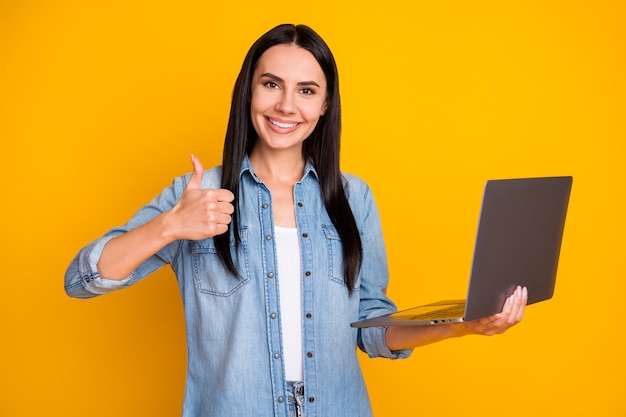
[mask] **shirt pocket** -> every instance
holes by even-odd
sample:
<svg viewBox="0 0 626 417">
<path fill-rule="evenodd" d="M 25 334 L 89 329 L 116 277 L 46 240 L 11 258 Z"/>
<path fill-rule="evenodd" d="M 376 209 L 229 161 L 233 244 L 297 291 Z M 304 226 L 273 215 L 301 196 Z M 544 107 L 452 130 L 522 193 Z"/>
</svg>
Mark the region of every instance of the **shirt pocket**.
<svg viewBox="0 0 626 417">
<path fill-rule="evenodd" d="M 223 297 L 227 297 L 232 295 L 245 284 L 249 281 L 249 273 L 247 268 L 248 260 L 247 229 L 244 228 L 239 230 L 240 240 L 239 246 L 235 246 L 235 237 L 231 233 L 230 246 L 230 252 L 234 263 L 240 275 L 241 276 L 235 276 L 226 269 L 223 265 L 217 254 L 215 243 L 213 238 L 192 242 L 193 275 L 195 284 L 198 291 L 204 294 Z"/>
<path fill-rule="evenodd" d="M 344 273 L 343 250 L 341 238 L 333 224 L 321 224 L 323 230 L 328 250 L 328 258 L 330 274 L 329 275 L 332 281 L 346 286 L 344 280 Z M 355 284 L 355 290 L 359 289 L 360 272 L 357 276 L 357 281 Z"/>
</svg>

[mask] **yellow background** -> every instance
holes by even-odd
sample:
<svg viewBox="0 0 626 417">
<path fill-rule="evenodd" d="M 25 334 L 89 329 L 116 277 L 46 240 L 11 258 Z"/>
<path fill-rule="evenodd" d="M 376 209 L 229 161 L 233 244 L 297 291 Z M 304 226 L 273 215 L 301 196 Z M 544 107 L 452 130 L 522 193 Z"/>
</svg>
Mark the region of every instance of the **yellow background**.
<svg viewBox="0 0 626 417">
<path fill-rule="evenodd" d="M 554 299 L 528 308 L 524 322 L 503 336 L 455 339 L 419 349 L 406 361 L 370 360 L 360 355 L 376 416 L 476 416 L 624 416 L 625 331 L 622 308 L 626 286 L 626 153 L 626 4 L 622 1 L 463 1 L 306 2 L 200 1 L 4 0 L 0 2 L 0 166 L 1 177 L 0 416 L 177 416 L 182 404 L 186 357 L 182 309 L 173 274 L 166 268 L 131 289 L 88 301 L 69 299 L 62 284 L 65 268 L 80 247 L 126 219 L 175 177 L 191 170 L 189 154 L 196 153 L 208 167 L 219 163 L 232 86 L 248 47 L 266 30 L 282 22 L 308 23 L 328 41 L 339 64 L 344 115 L 342 169 L 360 175 L 372 185 L 382 214 L 391 270 L 390 294 L 401 309 L 437 298 L 465 296 L 483 183 L 490 178 L 573 174 L 574 180 Z"/>
</svg>

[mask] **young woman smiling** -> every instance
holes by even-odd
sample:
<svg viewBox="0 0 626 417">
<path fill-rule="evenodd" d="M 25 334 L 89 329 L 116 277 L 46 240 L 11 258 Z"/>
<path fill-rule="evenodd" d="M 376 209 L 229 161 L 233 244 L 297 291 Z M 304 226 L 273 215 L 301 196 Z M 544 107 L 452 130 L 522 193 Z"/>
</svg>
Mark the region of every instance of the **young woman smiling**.
<svg viewBox="0 0 626 417">
<path fill-rule="evenodd" d="M 84 247 L 70 264 L 65 277 L 65 289 L 70 296 L 88 298 L 132 285 L 167 263 L 176 274 L 185 309 L 188 351 L 187 385 L 183 409 L 183 416 L 252 416 L 361 417 L 373 414 L 355 351 L 356 345 L 372 357 L 406 358 L 414 347 L 455 336 L 501 333 L 521 320 L 526 302 L 526 290 L 518 289 L 507 301 L 501 314 L 469 323 L 424 327 L 354 329 L 351 322 L 396 311 L 394 303 L 385 295 L 388 279 L 387 262 L 379 215 L 370 188 L 358 177 L 339 171 L 341 112 L 337 70 L 331 51 L 319 35 L 306 26 L 280 25 L 259 38 L 248 52 L 235 85 L 221 166 L 205 171 L 199 160 L 192 156 L 193 173 L 178 178 L 124 224 Z"/>
</svg>

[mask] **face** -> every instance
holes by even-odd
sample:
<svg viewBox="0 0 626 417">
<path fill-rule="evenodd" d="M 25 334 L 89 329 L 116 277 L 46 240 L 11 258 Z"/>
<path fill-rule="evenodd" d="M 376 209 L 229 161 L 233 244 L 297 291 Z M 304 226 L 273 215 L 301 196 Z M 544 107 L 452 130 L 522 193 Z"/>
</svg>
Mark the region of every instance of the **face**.
<svg viewBox="0 0 626 417">
<path fill-rule="evenodd" d="M 276 45 L 265 51 L 257 63 L 253 76 L 251 87 L 251 113 L 252 123 L 258 136 L 255 147 L 265 147 L 269 150 L 301 149 L 304 141 L 312 132 L 327 108 L 326 91 L 326 78 L 319 64 L 309 51 L 294 45 Z"/>
</svg>

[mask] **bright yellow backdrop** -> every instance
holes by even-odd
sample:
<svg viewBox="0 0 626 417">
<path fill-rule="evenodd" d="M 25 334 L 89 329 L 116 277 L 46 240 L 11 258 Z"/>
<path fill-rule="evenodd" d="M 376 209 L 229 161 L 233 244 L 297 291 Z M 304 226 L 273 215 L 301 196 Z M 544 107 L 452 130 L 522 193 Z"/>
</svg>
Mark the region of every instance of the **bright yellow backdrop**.
<svg viewBox="0 0 626 417">
<path fill-rule="evenodd" d="M 178 175 L 190 171 L 189 154 L 193 152 L 208 166 L 219 163 L 232 85 L 248 47 L 263 32 L 281 22 L 307 23 L 317 30 L 333 48 L 340 70 L 344 114 L 343 169 L 360 175 L 371 184 L 382 212 L 392 277 L 389 292 L 401 309 L 439 297 L 464 297 L 483 183 L 490 178 L 551 175 L 575 176 L 554 300 L 530 307 L 522 324 L 503 336 L 452 340 L 420 349 L 407 361 L 370 360 L 360 356 L 377 416 L 554 416 L 626 416 L 623 375 L 626 371 L 624 324 L 620 317 L 626 286 L 626 142 L 626 4 L 622 1 L 430 1 L 340 2 L 336 0 L 290 3 L 277 2 L 6 0 L 0 2 L 0 172 L 2 176 L 0 295 L 0 417 L 77 416 L 179 416 L 183 396 L 186 354 L 182 308 L 171 271 L 163 270 L 133 288 L 86 302 L 65 297 L 62 281 L 65 268 L 80 247 L 126 219 Z"/>
</svg>

